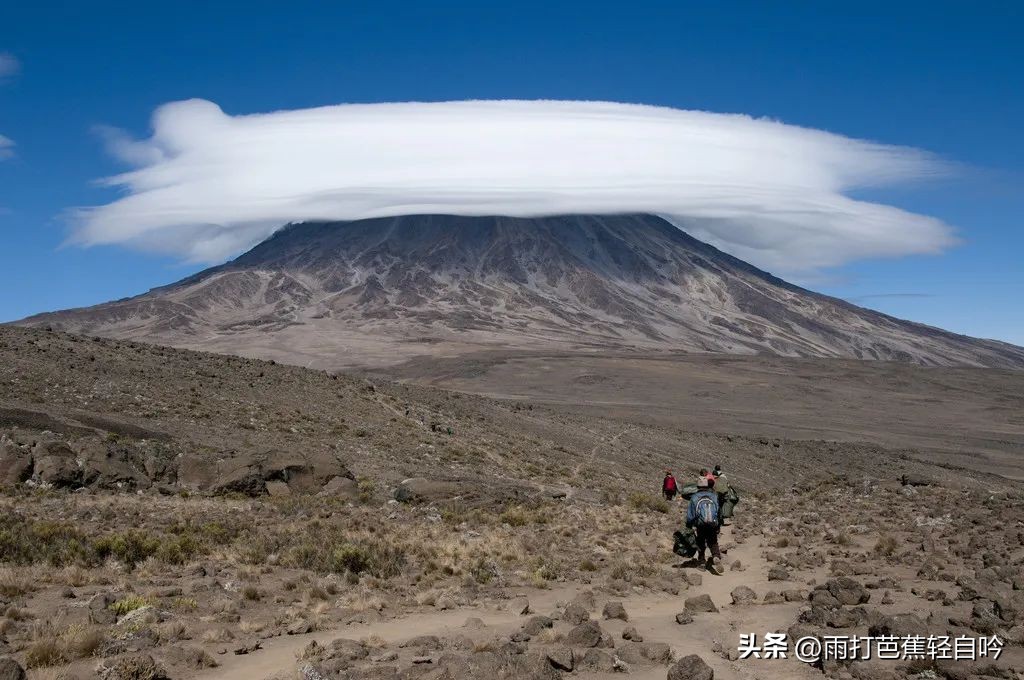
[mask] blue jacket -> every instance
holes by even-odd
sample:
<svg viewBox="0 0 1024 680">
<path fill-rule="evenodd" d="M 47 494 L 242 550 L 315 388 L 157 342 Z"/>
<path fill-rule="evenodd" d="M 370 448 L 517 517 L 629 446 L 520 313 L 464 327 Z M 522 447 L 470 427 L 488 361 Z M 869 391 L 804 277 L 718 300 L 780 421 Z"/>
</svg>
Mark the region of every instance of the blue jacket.
<svg viewBox="0 0 1024 680">
<path fill-rule="evenodd" d="M 690 498 L 686 516 L 686 527 L 694 527 L 696 520 L 696 506 L 698 501 L 702 498 L 710 498 L 714 505 L 715 511 L 715 517 L 717 521 L 719 511 L 717 494 L 711 490 L 706 489 L 693 494 Z"/>
</svg>

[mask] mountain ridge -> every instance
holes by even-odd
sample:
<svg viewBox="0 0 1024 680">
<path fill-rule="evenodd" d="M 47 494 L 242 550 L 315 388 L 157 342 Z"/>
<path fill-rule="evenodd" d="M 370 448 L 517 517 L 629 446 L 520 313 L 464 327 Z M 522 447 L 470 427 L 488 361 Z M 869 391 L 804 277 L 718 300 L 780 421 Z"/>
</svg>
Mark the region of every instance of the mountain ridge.
<svg viewBox="0 0 1024 680">
<path fill-rule="evenodd" d="M 134 297 L 91 307 L 37 315 L 17 323 L 262 357 L 327 368 L 386 364 L 424 354 L 450 355 L 481 348 L 678 351 L 893 360 L 929 365 L 965 365 L 1024 368 L 1024 349 L 996 341 L 976 339 L 893 317 L 801 288 L 688 235 L 662 218 L 641 214 L 567 215 L 532 218 L 414 215 L 342 222 L 292 223 L 233 260 Z"/>
</svg>

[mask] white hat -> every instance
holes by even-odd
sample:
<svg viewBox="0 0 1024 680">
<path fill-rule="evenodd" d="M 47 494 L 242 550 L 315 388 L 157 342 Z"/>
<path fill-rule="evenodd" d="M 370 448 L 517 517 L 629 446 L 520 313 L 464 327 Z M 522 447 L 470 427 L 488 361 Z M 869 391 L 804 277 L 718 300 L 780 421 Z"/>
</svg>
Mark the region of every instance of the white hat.
<svg viewBox="0 0 1024 680">
<path fill-rule="evenodd" d="M 700 476 L 697 480 L 697 487 L 702 488 L 708 488 L 708 480 L 706 476 Z"/>
</svg>

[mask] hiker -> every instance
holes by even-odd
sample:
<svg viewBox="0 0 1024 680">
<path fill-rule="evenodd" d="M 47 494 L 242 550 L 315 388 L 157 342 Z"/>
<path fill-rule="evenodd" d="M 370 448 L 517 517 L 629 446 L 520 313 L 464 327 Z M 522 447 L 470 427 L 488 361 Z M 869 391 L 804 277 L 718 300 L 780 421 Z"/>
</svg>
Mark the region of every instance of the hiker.
<svg viewBox="0 0 1024 680">
<path fill-rule="evenodd" d="M 666 470 L 662 488 L 663 494 L 666 500 L 671 502 L 676 495 L 678 490 L 676 481 L 670 470 Z"/>
<path fill-rule="evenodd" d="M 725 507 L 730 489 L 728 480 L 720 464 L 715 466 L 713 472 L 715 478 L 714 489 L 717 495 L 720 513 L 719 514 L 720 524 L 724 526 L 726 518 L 720 510 Z"/>
<path fill-rule="evenodd" d="M 690 498 L 686 518 L 686 526 L 695 530 L 698 552 L 698 561 L 705 562 L 705 551 L 710 549 L 710 555 L 705 564 L 708 570 L 716 574 L 721 573 L 715 564 L 716 559 L 721 560 L 721 554 L 718 543 L 718 539 L 720 528 L 718 498 L 714 491 L 715 482 L 702 475 L 697 480 L 698 492 Z"/>
</svg>

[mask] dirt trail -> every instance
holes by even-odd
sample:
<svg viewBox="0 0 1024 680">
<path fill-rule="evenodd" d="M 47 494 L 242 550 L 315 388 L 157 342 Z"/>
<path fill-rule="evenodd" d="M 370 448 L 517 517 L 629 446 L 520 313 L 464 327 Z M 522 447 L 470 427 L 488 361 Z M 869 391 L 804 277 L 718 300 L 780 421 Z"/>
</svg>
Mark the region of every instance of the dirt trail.
<svg viewBox="0 0 1024 680">
<path fill-rule="evenodd" d="M 819 678 L 821 673 L 797 661 L 728 660 L 711 651 L 717 641 L 724 650 L 736 649 L 740 633 L 756 633 L 760 639 L 765 632 L 785 630 L 795 619 L 800 603 L 732 606 L 730 592 L 739 585 L 751 586 L 761 597 L 766 591 L 799 586 L 794 583 L 769 583 L 767 579 L 768 564 L 763 557 L 760 538 L 753 538 L 740 545 L 730 546 L 725 562 L 739 559 L 744 566 L 743 571 L 727 570 L 719 576 L 698 568 L 679 566 L 679 580 L 685 579 L 684 571 L 696 571 L 702 575 L 702 584 L 685 589 L 677 596 L 647 593 L 624 598 L 617 598 L 598 593 L 599 608 L 607 600 L 623 601 L 630 621 L 601 621 L 601 625 L 620 643 L 623 628 L 634 625 L 648 642 L 670 643 L 677 658 L 692 653 L 700 654 L 715 671 L 715 677 L 724 680 Z M 228 680 L 255 680 L 272 676 L 289 677 L 296 665 L 297 656 L 313 639 L 323 644 L 338 638 L 362 639 L 373 635 L 393 645 L 419 635 L 449 636 L 467 634 L 462 627 L 467 617 L 478 617 L 485 623 L 487 636 L 506 635 L 518 629 L 525 619 L 511 612 L 482 607 L 466 607 L 450 611 L 417 613 L 382 622 L 352 625 L 305 635 L 274 638 L 264 641 L 264 649 L 245 656 L 224 655 L 217 657 L 223 665 L 198 677 Z M 551 613 L 557 602 L 570 600 L 582 587 L 574 585 L 550 590 L 522 589 L 515 593 L 528 596 L 534 612 Z M 685 598 L 707 593 L 721 611 L 697 615 L 693 624 L 677 625 L 674 615 L 683 610 Z M 661 665 L 650 668 L 637 668 L 629 677 L 643 680 L 665 677 L 666 669 Z M 577 673 L 574 677 L 598 679 L 613 676 L 599 673 Z M 721 542 L 724 548 L 732 544 L 730 527 L 725 527 Z"/>
</svg>

